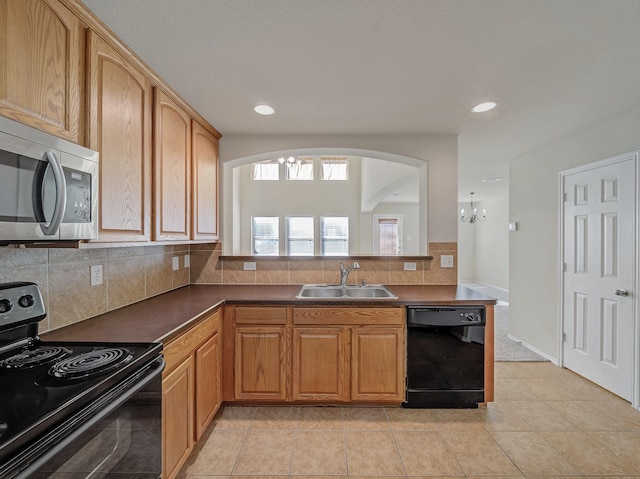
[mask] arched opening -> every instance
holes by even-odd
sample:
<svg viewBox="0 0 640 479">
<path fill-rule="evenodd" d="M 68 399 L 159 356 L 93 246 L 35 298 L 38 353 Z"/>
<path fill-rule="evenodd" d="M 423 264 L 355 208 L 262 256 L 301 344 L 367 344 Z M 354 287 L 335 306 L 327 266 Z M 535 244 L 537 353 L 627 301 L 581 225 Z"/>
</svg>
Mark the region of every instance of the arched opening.
<svg viewBox="0 0 640 479">
<path fill-rule="evenodd" d="M 286 236 L 284 221 L 290 216 L 309 215 L 317 219 L 325 215 L 340 214 L 350 216 L 350 255 L 374 255 L 379 249 L 379 241 L 374 240 L 374 234 L 378 234 L 375 221 L 384 218 L 399 216 L 404 223 L 400 229 L 404 233 L 397 250 L 400 255 L 426 255 L 428 251 L 427 244 L 427 162 L 415 158 L 371 150 L 344 148 L 301 148 L 267 152 L 226 161 L 222 166 L 222 190 L 224 201 L 223 253 L 227 255 L 254 255 L 251 239 L 251 215 L 281 217 L 280 229 L 282 236 Z M 258 182 L 250 180 L 254 163 L 289 157 L 339 157 L 350 158 L 350 185 L 327 185 L 331 182 Z M 280 255 L 290 254 L 282 243 L 279 250 Z M 315 255 L 323 254 L 320 247 L 316 246 Z M 335 206 L 341 201 L 348 201 L 348 205 Z"/>
</svg>

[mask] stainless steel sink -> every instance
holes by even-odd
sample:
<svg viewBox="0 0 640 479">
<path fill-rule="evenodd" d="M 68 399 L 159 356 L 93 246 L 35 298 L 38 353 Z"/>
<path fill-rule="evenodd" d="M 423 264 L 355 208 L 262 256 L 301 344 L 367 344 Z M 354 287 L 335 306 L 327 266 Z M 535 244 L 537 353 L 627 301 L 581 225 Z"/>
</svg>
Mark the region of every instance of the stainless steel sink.
<svg viewBox="0 0 640 479">
<path fill-rule="evenodd" d="M 299 299 L 342 299 L 346 300 L 365 299 L 399 299 L 383 285 L 374 285 L 358 286 L 354 285 L 348 286 L 315 284 L 308 284 L 301 287 L 296 297 Z"/>
</svg>

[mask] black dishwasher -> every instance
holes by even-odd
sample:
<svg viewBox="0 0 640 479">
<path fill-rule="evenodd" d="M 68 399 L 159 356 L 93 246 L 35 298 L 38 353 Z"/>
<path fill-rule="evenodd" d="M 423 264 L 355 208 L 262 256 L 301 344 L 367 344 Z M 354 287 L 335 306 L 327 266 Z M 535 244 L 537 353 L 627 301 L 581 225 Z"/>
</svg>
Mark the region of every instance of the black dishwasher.
<svg viewBox="0 0 640 479">
<path fill-rule="evenodd" d="M 479 306 L 445 307 L 407 306 L 407 397 L 403 406 L 407 408 L 475 408 L 484 401 L 484 353 L 485 307 Z"/>
</svg>

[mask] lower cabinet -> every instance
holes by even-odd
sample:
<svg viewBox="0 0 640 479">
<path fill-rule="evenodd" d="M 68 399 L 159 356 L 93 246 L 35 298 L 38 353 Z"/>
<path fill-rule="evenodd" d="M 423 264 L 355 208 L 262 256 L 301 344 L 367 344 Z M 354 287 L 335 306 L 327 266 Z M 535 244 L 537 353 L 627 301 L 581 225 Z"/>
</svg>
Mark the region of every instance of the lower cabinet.
<svg viewBox="0 0 640 479">
<path fill-rule="evenodd" d="M 166 365 L 163 375 L 162 430 L 163 440 L 163 479 L 172 479 L 176 477 L 193 448 L 195 441 L 199 439 L 219 408 L 221 401 L 221 308 L 163 346 Z"/>
<path fill-rule="evenodd" d="M 293 327 L 293 377 L 292 400 L 298 400 L 344 401 L 349 399 L 347 356 L 348 346 L 348 330 L 344 327 Z"/>
<path fill-rule="evenodd" d="M 227 351 L 225 357 L 233 360 L 233 367 L 228 370 L 228 377 L 233 377 L 235 388 L 226 399 L 233 401 L 316 402 L 363 402 L 398 403 L 404 400 L 404 380 L 405 376 L 404 353 L 405 336 L 403 307 L 254 307 L 231 307 L 229 326 L 235 330 L 233 342 L 226 342 Z"/>
<path fill-rule="evenodd" d="M 403 401 L 405 392 L 404 373 L 404 333 L 403 328 L 393 327 L 363 327 L 351 329 L 351 399 L 355 401 L 380 400 Z"/>
<path fill-rule="evenodd" d="M 287 330 L 286 326 L 287 318 L 287 309 L 278 307 L 258 307 L 254 308 L 242 307 L 237 307 L 235 311 L 235 354 L 234 369 L 235 399 L 242 400 L 268 400 L 283 401 L 287 399 Z"/>
<path fill-rule="evenodd" d="M 191 451 L 194 443 L 193 427 L 194 409 L 193 405 L 194 387 L 194 361 L 192 357 L 188 357 L 163 379 L 162 407 L 163 453 L 163 477 L 166 479 L 175 477 Z"/>
</svg>

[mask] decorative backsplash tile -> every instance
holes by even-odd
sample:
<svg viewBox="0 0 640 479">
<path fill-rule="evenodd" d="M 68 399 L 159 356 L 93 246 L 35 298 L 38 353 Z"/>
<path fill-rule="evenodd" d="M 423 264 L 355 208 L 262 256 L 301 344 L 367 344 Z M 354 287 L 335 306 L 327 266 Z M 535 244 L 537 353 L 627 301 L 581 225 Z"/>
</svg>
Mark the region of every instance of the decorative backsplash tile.
<svg viewBox="0 0 640 479">
<path fill-rule="evenodd" d="M 0 248 L 0 282 L 21 281 L 30 281 L 38 284 L 43 295 L 48 316 L 39 325 L 40 333 L 62 327 L 188 284 L 190 280 L 190 268 L 184 266 L 184 256 L 189 254 L 189 245 L 157 245 L 113 248 L 92 248 L 86 249 L 64 248 Z M 102 265 L 103 281 L 101 285 L 91 286 L 90 281 L 91 266 Z M 179 270 L 172 270 L 173 255 L 179 258 Z"/>
<path fill-rule="evenodd" d="M 340 267 L 336 259 L 273 257 L 255 260 L 256 270 L 244 270 L 244 263 L 254 259 L 221 257 L 221 244 L 214 245 L 191 245 L 191 284 L 309 284 L 322 283 L 337 284 L 340 280 Z M 409 261 L 415 264 L 416 270 L 404 270 L 406 260 L 402 259 L 375 258 L 359 259 L 360 268 L 352 271 L 348 278 L 349 284 L 359 284 L 364 280 L 369 284 L 457 284 L 457 268 L 440 268 L 440 258 L 442 254 L 454 255 L 454 265 L 457 265 L 457 243 L 451 241 L 445 243 L 430 243 L 430 254 L 434 260 L 413 259 Z M 352 264 L 352 259 L 345 258 L 344 263 L 346 268 Z"/>
<path fill-rule="evenodd" d="M 21 281 L 32 281 L 40 285 L 48 315 L 40 324 L 40 333 L 62 327 L 189 284 L 289 284 L 338 283 L 340 279 L 340 267 L 336 259 L 310 258 L 278 258 L 250 259 L 256 263 L 256 270 L 244 270 L 245 259 L 222 259 L 221 243 L 185 245 L 152 245 L 112 248 L 75 249 L 71 248 L 0 248 L 0 282 Z M 416 271 L 405 271 L 403 259 L 375 258 L 359 259 L 360 268 L 352 271 L 348 279 L 349 284 L 359 284 L 364 280 L 369 284 L 457 284 L 457 268 L 440 268 L 440 255 L 447 254 L 454 255 L 454 265 L 457 265 L 457 243 L 429 243 L 432 260 L 410 260 L 416 263 Z M 104 282 L 100 285 L 90 286 L 91 266 L 102 265 Z M 178 270 L 173 270 L 174 256 L 178 262 Z M 352 265 L 352 259 L 345 258 L 345 266 Z M 190 266 L 185 266 L 185 258 L 188 254 Z"/>
</svg>

